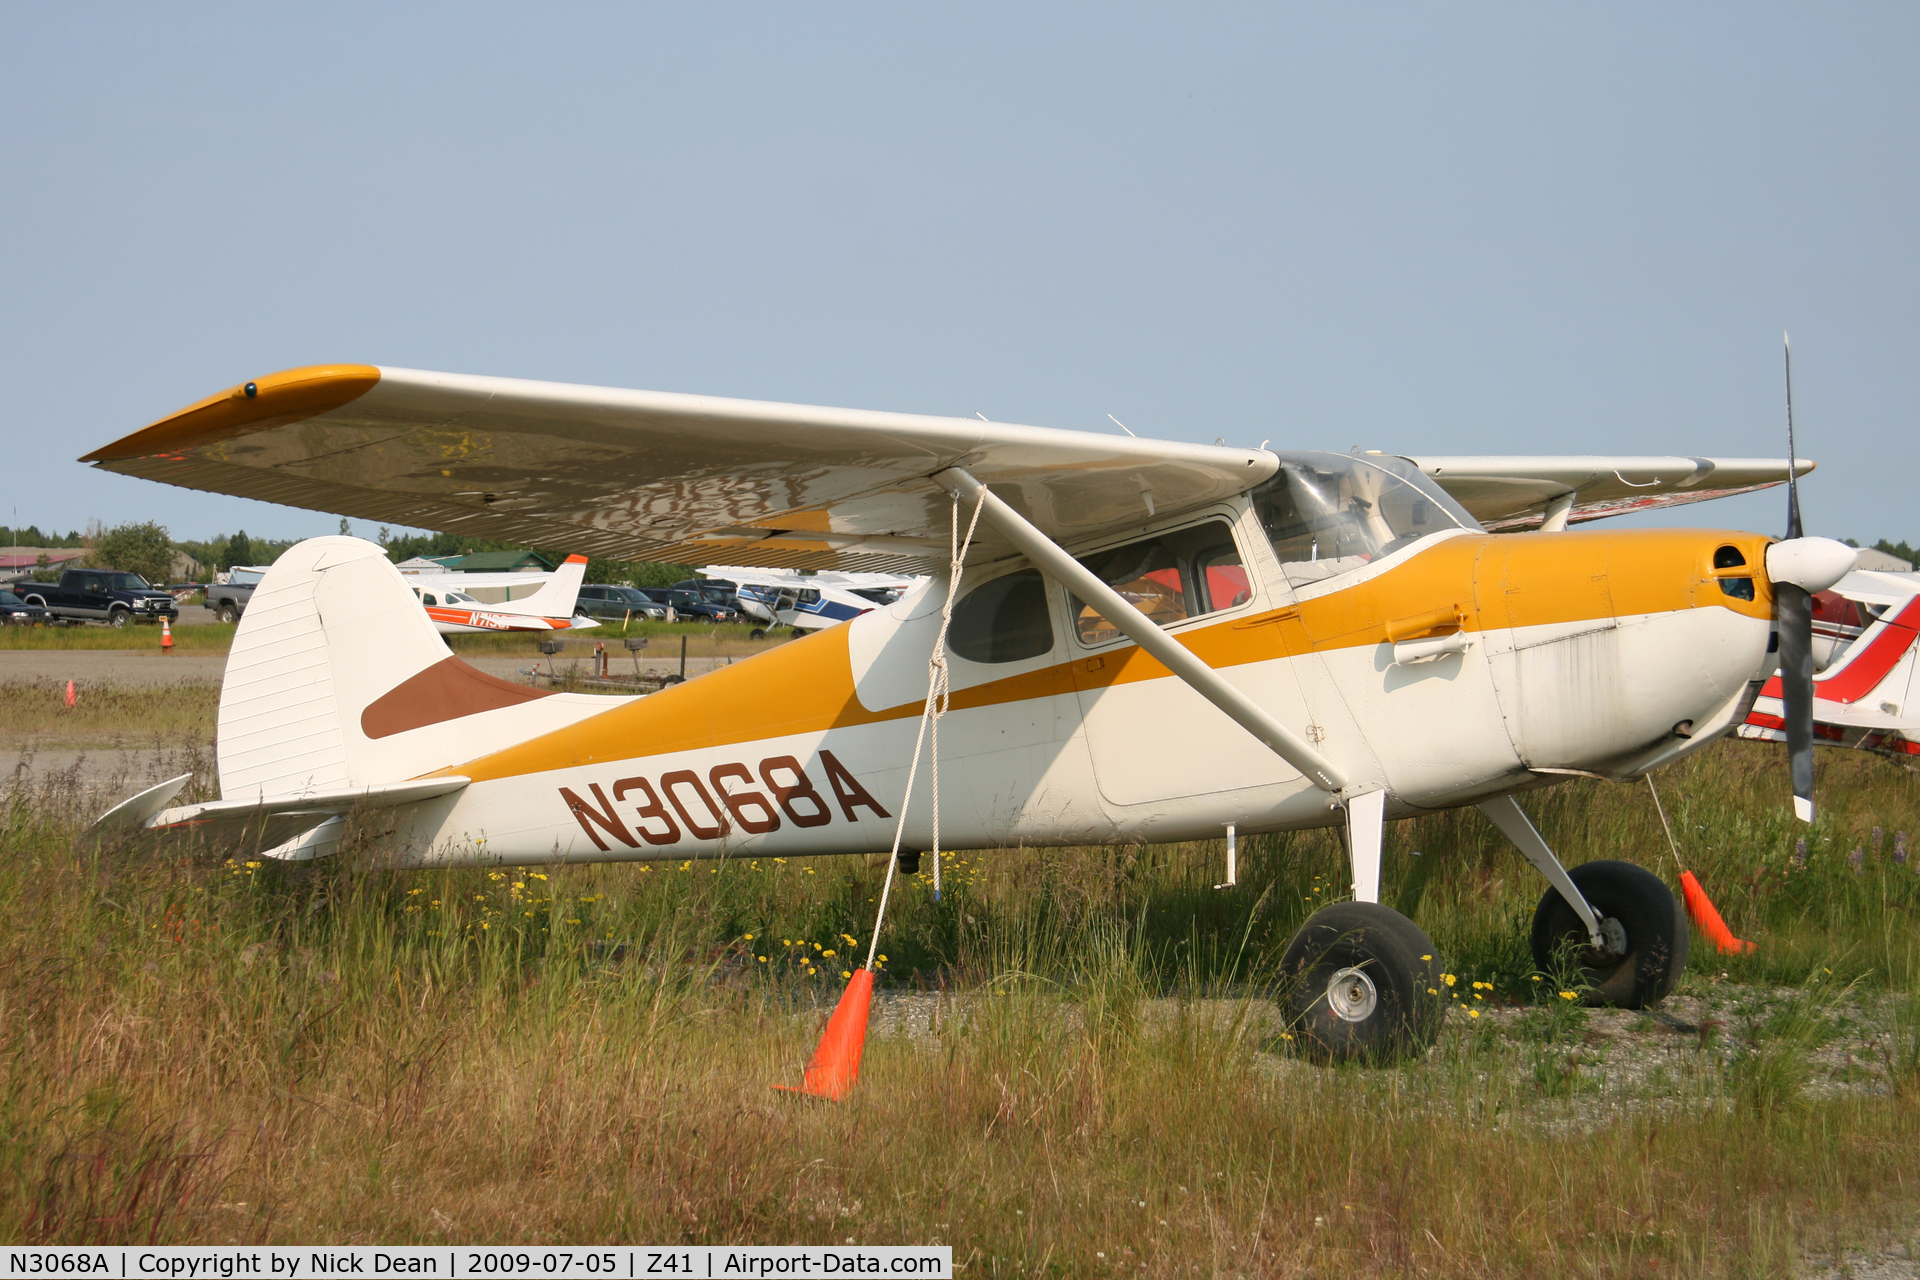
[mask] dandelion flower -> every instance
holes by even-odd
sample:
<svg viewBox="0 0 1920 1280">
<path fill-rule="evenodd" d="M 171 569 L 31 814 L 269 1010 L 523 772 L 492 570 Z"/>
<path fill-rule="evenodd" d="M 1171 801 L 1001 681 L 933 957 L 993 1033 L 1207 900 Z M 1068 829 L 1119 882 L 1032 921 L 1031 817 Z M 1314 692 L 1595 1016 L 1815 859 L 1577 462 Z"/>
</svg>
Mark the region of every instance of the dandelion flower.
<svg viewBox="0 0 1920 1280">
<path fill-rule="evenodd" d="M 1482 1015 L 1479 1010 L 1469 1010 L 1468 1012 L 1470 1017 L 1476 1018 Z"/>
<path fill-rule="evenodd" d="M 1569 1001 L 1577 999 L 1577 992 L 1564 990 L 1558 992 L 1559 998 Z"/>
<path fill-rule="evenodd" d="M 1442 979 L 1448 987 L 1452 987 L 1456 985 L 1457 980 L 1455 975 L 1449 973 L 1442 975 Z"/>
<path fill-rule="evenodd" d="M 748 933 L 744 935 L 744 940 L 750 941 L 754 940 L 755 936 L 753 933 Z"/>
<path fill-rule="evenodd" d="M 1428 988 L 1427 990 L 1429 994 L 1438 994 L 1438 990 L 1435 988 Z"/>
<path fill-rule="evenodd" d="M 850 979 L 852 975 L 850 971 L 843 970 L 841 974 L 843 979 Z"/>
<path fill-rule="evenodd" d="M 1429 954 L 1425 954 L 1420 957 L 1423 962 L 1429 962 L 1434 958 Z"/>
</svg>

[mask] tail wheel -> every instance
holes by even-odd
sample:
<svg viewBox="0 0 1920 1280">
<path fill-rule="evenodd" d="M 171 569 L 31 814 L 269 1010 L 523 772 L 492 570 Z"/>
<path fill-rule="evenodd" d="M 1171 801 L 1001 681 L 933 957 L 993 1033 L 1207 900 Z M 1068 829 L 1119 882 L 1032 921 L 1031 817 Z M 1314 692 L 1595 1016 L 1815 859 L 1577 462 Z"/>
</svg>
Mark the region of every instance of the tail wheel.
<svg viewBox="0 0 1920 1280">
<path fill-rule="evenodd" d="M 1544 972 L 1557 973 L 1571 961 L 1585 987 L 1585 1004 L 1639 1008 L 1658 1002 L 1672 991 L 1688 960 L 1689 930 L 1682 906 L 1661 879 L 1635 863 L 1604 859 L 1569 868 L 1568 876 L 1600 917 L 1607 946 L 1596 951 L 1579 916 L 1557 891 L 1549 889 L 1536 910 L 1531 933 L 1531 948 L 1536 965 Z"/>
<path fill-rule="evenodd" d="M 1302 1050 L 1321 1061 L 1383 1063 L 1419 1056 L 1434 1044 L 1445 1010 L 1438 993 L 1442 966 L 1432 940 L 1412 921 L 1394 910 L 1368 902 L 1335 903 L 1314 914 L 1289 942 L 1282 960 L 1283 975 L 1291 984 L 1286 999 L 1288 1021 Z"/>
</svg>

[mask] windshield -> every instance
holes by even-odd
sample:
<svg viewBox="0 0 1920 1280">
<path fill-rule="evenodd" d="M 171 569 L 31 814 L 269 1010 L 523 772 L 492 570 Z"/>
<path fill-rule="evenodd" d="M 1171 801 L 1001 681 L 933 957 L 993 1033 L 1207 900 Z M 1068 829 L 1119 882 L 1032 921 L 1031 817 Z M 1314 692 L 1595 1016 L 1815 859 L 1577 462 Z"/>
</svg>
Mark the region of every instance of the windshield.
<svg viewBox="0 0 1920 1280">
<path fill-rule="evenodd" d="M 122 572 L 105 574 L 106 590 L 137 591 L 148 590 L 151 586 L 140 575 Z"/>
<path fill-rule="evenodd" d="M 1403 547 L 1428 534 L 1451 528 L 1479 529 L 1478 522 L 1408 460 L 1390 455 L 1280 454 L 1281 470 L 1251 493 L 1256 511 L 1291 586 L 1300 586 L 1346 573 Z"/>
</svg>

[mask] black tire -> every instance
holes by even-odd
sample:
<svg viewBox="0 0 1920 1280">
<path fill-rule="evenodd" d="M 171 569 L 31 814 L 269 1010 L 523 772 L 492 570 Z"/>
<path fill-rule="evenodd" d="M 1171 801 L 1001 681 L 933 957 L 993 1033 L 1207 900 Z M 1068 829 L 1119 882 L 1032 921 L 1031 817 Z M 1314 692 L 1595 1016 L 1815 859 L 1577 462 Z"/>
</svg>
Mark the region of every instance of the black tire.
<svg viewBox="0 0 1920 1280">
<path fill-rule="evenodd" d="M 749 639 L 755 641 L 765 640 L 767 634 L 765 629 L 756 627 L 749 631 Z"/>
<path fill-rule="evenodd" d="M 1297 1046 L 1309 1056 L 1325 1062 L 1387 1063 L 1421 1055 L 1434 1044 L 1444 1015 L 1444 1000 L 1438 995 L 1442 965 L 1432 941 L 1412 920 L 1389 908 L 1371 902 L 1335 903 L 1315 913 L 1288 943 L 1282 961 L 1288 1023 Z"/>
<path fill-rule="evenodd" d="M 1554 975 L 1570 956 L 1585 987 L 1583 1003 L 1641 1009 L 1668 996 L 1687 965 L 1690 936 L 1683 907 L 1661 879 L 1635 863 L 1603 859 L 1568 869 L 1570 878 L 1604 922 L 1616 922 L 1625 944 L 1617 954 L 1595 951 L 1578 916 L 1557 890 L 1549 888 L 1536 910 L 1531 933 L 1531 952 L 1540 971 Z"/>
<path fill-rule="evenodd" d="M 122 628 L 128 625 L 131 620 L 130 613 L 125 609 L 116 608 L 110 610 L 107 620 L 109 627 Z"/>
<path fill-rule="evenodd" d="M 232 604 L 223 604 L 220 608 L 218 614 L 218 621 L 224 624 L 232 624 L 237 623 L 239 616 L 238 612 Z"/>
</svg>

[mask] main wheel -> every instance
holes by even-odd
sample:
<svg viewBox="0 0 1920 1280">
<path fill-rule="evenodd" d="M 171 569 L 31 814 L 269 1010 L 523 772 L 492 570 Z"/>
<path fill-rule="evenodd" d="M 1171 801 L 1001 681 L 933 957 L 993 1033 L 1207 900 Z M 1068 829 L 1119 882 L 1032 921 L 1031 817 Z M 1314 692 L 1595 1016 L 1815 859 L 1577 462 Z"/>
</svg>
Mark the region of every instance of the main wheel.
<svg viewBox="0 0 1920 1280">
<path fill-rule="evenodd" d="M 1282 960 L 1283 975 L 1291 984 L 1286 1000 L 1288 1019 L 1297 1043 L 1310 1055 L 1324 1061 L 1382 1063 L 1416 1056 L 1432 1046 L 1445 1013 L 1439 995 L 1441 965 L 1433 942 L 1414 922 L 1392 909 L 1369 902 L 1335 903 L 1315 913 L 1289 941 Z"/>
<path fill-rule="evenodd" d="M 765 640 L 767 633 L 763 628 L 755 627 L 749 631 L 749 639 L 755 641 Z"/>
<path fill-rule="evenodd" d="M 1641 1008 L 1669 995 L 1688 962 L 1689 931 L 1682 906 L 1660 878 L 1634 863 L 1604 859 L 1571 868 L 1568 876 L 1600 917 L 1607 946 L 1596 951 L 1576 912 L 1555 889 L 1549 889 L 1536 909 L 1530 938 L 1534 962 L 1543 972 L 1557 973 L 1571 961 L 1586 989 L 1582 997 L 1586 1004 Z"/>
</svg>

